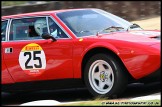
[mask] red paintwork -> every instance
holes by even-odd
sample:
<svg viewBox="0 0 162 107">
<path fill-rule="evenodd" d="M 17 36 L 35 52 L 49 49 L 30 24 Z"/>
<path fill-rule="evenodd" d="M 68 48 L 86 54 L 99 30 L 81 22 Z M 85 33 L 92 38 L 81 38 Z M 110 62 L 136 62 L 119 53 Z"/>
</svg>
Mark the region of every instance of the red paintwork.
<svg viewBox="0 0 162 107">
<path fill-rule="evenodd" d="M 92 49 L 99 47 L 103 47 L 110 50 L 120 58 L 126 67 L 129 73 L 136 79 L 141 78 L 153 72 L 159 68 L 161 63 L 160 60 L 160 41 L 153 39 L 149 38 L 151 35 L 147 37 L 145 36 L 139 36 L 132 34 L 129 32 L 120 32 L 108 34 L 99 34 L 99 36 L 84 37 L 83 40 L 80 41 L 81 38 L 77 38 L 67 27 L 54 13 L 65 11 L 67 10 L 60 10 L 58 11 L 53 11 L 41 12 L 31 13 L 16 15 L 7 16 L 3 16 L 2 19 L 3 20 L 11 18 L 24 17 L 28 16 L 51 15 L 66 31 L 71 37 L 71 39 L 63 40 L 57 40 L 55 43 L 50 40 L 40 40 L 22 41 L 2 42 L 2 80 L 2 84 L 31 81 L 44 80 L 64 79 L 67 78 L 81 78 L 81 69 L 82 61 L 86 53 Z M 43 49 L 45 53 L 46 57 L 46 63 L 47 63 L 45 71 L 42 75 L 34 77 L 26 74 L 21 68 L 18 61 L 20 51 L 23 47 L 30 43 L 36 43 L 40 45 Z M 6 47 L 13 47 L 13 54 L 8 54 L 4 53 Z M 160 32 L 159 30 L 155 32 Z"/>
<path fill-rule="evenodd" d="M 8 42 L 3 43 L 3 52 L 6 47 L 12 47 L 13 49 L 13 53 L 11 54 L 5 54 L 4 56 L 4 60 L 8 68 L 9 73 L 11 74 L 15 82 L 31 81 L 36 80 L 54 79 L 65 78 L 71 78 L 73 77 L 72 64 L 72 41 L 70 40 L 65 40 L 67 41 L 61 40 L 58 41 L 60 42 L 51 42 L 51 40 L 43 40 L 35 41 L 37 40 L 33 41 L 14 42 Z M 29 44 L 30 43 L 36 43 L 40 45 L 43 49 L 45 53 L 46 57 L 47 67 L 46 65 L 46 70 L 42 75 L 35 77 L 29 75 L 22 71 L 18 61 L 20 52 L 24 45 Z M 64 72 L 64 71 L 68 71 L 69 72 Z M 62 69 L 59 69 L 60 68 Z"/>
<path fill-rule="evenodd" d="M 1 70 L 2 76 L 1 80 L 3 80 L 1 82 L 3 83 L 1 84 L 13 83 L 14 83 L 14 82 L 11 76 L 8 71 L 7 67 L 6 67 L 3 57 L 4 59 L 3 54 L 1 54 L 2 62 L 1 61 L 2 65 L 1 63 L 2 69 L 1 67 L 2 72 Z"/>
</svg>

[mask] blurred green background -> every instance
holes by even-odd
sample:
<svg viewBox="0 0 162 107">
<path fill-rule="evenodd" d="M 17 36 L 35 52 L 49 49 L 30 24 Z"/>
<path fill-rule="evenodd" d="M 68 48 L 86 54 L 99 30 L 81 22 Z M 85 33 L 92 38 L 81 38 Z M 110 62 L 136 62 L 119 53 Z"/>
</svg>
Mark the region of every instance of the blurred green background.
<svg viewBox="0 0 162 107">
<path fill-rule="evenodd" d="M 9 6 L 15 6 L 27 4 L 33 4 L 46 3 L 51 1 L 2 1 L 2 5 L 1 3 L 2 7 Z"/>
</svg>

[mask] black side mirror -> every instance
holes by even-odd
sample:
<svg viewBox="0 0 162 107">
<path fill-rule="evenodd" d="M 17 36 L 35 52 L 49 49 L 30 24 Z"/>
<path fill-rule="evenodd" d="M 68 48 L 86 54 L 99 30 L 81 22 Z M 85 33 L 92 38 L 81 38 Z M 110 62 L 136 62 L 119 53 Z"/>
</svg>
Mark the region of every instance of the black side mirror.
<svg viewBox="0 0 162 107">
<path fill-rule="evenodd" d="M 54 37 L 47 33 L 43 33 L 42 36 L 43 39 L 53 39 L 51 40 L 56 41 L 56 39 Z"/>
</svg>

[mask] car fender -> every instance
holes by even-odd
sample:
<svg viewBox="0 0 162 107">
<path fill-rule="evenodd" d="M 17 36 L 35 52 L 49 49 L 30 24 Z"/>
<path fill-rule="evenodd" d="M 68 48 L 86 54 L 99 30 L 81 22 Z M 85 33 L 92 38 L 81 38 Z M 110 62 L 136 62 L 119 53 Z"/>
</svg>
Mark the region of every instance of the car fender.
<svg viewBox="0 0 162 107">
<path fill-rule="evenodd" d="M 80 55 L 80 59 L 74 62 L 75 63 L 74 72 L 74 78 L 81 78 L 81 74 L 82 70 L 81 72 L 82 63 L 83 59 L 86 54 L 86 53 L 95 48 L 105 48 L 113 52 L 117 55 L 120 54 L 116 47 L 109 43 L 105 42 L 96 42 L 94 43 L 93 43 L 88 46 L 87 45 L 85 49 L 85 46 L 84 49 Z"/>
<path fill-rule="evenodd" d="M 92 49 L 101 47 L 106 48 L 109 50 L 113 51 L 115 53 L 117 54 L 115 55 L 120 54 L 117 48 L 111 44 L 106 42 L 97 42 L 95 43 L 94 43 L 90 45 L 82 52 L 81 57 L 83 58 L 87 52 L 91 50 Z"/>
</svg>

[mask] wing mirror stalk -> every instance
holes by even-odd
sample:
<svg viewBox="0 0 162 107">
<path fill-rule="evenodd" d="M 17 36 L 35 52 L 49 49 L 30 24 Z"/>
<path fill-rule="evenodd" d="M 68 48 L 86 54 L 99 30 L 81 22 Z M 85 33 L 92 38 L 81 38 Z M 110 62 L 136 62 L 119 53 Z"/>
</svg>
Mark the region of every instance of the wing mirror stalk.
<svg viewBox="0 0 162 107">
<path fill-rule="evenodd" d="M 56 39 L 54 37 L 47 33 L 43 33 L 42 36 L 43 39 L 52 39 L 52 41 L 56 41 Z"/>
</svg>

